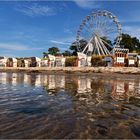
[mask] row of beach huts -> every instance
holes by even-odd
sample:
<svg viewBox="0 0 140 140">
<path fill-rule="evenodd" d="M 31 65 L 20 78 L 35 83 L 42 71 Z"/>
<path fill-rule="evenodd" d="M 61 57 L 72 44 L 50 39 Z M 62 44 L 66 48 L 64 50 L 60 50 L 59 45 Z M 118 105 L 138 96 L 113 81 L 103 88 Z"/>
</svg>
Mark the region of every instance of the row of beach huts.
<svg viewBox="0 0 140 140">
<path fill-rule="evenodd" d="M 51 55 L 50 54 L 48 59 L 42 59 L 37 57 L 21 58 L 4 57 L 0 57 L 0 67 L 48 67 L 61 66 L 65 66 L 65 59 L 67 58 L 62 57 L 58 57 L 56 58 L 55 56 Z"/>
<path fill-rule="evenodd" d="M 64 67 L 69 65 L 66 65 L 66 60 L 68 57 L 58 56 L 51 55 L 49 54 L 47 58 L 43 59 L 37 57 L 21 58 L 14 58 L 0 57 L 0 67 Z M 140 67 L 140 55 L 139 55 L 136 53 L 129 53 L 129 50 L 127 49 L 126 49 L 117 48 L 113 49 L 113 52 L 111 56 L 105 56 L 102 60 L 106 65 L 104 66 L 113 67 L 111 66 L 122 67 Z M 82 53 L 77 53 L 78 55 L 76 59 L 76 65 L 74 65 L 80 67 L 89 66 L 94 66 L 93 64 L 93 58 L 92 56 L 88 56 Z M 71 57 L 69 57 L 69 58 L 73 58 Z M 96 59 L 94 60 L 95 62 L 96 60 Z"/>
</svg>

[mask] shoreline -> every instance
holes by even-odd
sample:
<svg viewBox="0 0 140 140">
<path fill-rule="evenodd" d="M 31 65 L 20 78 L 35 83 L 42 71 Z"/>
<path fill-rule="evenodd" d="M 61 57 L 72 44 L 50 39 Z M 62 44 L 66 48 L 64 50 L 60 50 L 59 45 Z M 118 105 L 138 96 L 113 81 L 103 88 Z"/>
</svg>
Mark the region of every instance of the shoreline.
<svg viewBox="0 0 140 140">
<path fill-rule="evenodd" d="M 29 68 L 23 67 L 0 67 L 0 72 L 19 72 L 36 73 L 61 73 L 59 72 L 66 73 L 105 73 L 109 74 L 110 72 L 110 74 L 114 73 L 123 74 L 139 74 L 140 76 L 140 68 L 136 67 L 27 67 Z"/>
</svg>

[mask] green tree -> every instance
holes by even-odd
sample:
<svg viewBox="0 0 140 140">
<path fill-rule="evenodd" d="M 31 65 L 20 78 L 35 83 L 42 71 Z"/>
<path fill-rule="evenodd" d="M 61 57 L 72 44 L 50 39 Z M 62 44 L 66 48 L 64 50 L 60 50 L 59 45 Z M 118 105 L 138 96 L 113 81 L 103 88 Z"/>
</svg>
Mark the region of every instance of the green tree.
<svg viewBox="0 0 140 140">
<path fill-rule="evenodd" d="M 43 52 L 43 58 L 45 58 L 49 55 L 48 54 L 47 52 Z"/>
<path fill-rule="evenodd" d="M 73 54 L 69 51 L 67 50 L 61 54 L 63 54 L 63 56 L 71 56 Z"/>
<path fill-rule="evenodd" d="M 140 43 L 139 39 L 138 39 L 135 37 L 133 37 L 128 34 L 122 34 L 122 39 L 120 43 L 120 45 L 122 48 L 126 48 L 129 49 L 129 52 L 135 52 L 133 51 L 137 52 L 140 52 Z"/>
<path fill-rule="evenodd" d="M 59 48 L 55 47 L 52 47 L 48 49 L 48 53 L 52 55 L 56 55 L 60 52 Z"/>
</svg>

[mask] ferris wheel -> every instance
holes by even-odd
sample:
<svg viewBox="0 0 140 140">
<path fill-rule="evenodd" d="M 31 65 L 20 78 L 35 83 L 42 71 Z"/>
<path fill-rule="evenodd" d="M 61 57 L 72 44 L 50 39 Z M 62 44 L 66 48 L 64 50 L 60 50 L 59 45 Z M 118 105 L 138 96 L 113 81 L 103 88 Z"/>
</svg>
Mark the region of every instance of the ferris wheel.
<svg viewBox="0 0 140 140">
<path fill-rule="evenodd" d="M 83 54 L 90 55 L 94 54 L 99 55 L 110 55 L 110 50 L 113 49 L 113 45 L 114 43 L 114 47 L 119 47 L 119 46 L 121 39 L 122 32 L 121 29 L 121 25 L 117 17 L 110 12 L 106 11 L 98 11 L 96 12 L 92 12 L 90 15 L 86 16 L 79 27 L 79 29 L 77 32 L 76 43 L 77 41 L 77 48 L 78 52 L 85 53 Z"/>
</svg>

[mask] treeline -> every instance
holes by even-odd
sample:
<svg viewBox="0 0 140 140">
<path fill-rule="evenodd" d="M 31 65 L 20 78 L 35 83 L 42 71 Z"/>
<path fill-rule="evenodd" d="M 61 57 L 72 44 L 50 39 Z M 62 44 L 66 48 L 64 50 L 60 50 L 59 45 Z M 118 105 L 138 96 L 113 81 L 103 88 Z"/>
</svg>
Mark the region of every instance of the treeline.
<svg viewBox="0 0 140 140">
<path fill-rule="evenodd" d="M 136 37 L 132 37 L 131 35 L 127 34 L 122 34 L 122 39 L 120 43 L 120 47 L 122 48 L 126 48 L 129 49 L 129 52 L 134 52 L 140 54 L 140 40 Z M 50 47 L 47 52 L 43 52 L 43 56 L 44 58 L 47 57 L 48 54 L 51 54 L 57 56 L 57 55 L 70 56 L 77 56 L 77 46 L 76 42 L 73 42 L 69 48 L 69 49 L 63 52 L 60 52 L 60 49 L 56 47 Z M 87 43 L 86 40 L 80 40 L 80 47 L 83 48 L 85 47 Z M 105 38 L 104 38 L 110 46 L 113 46 L 113 43 L 109 40 L 108 40 Z M 105 46 L 109 49 L 107 50 L 111 50 L 112 49 L 108 46 Z"/>
</svg>

